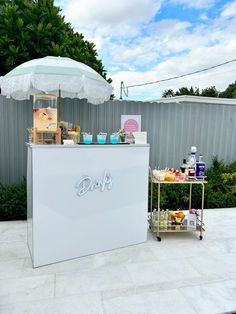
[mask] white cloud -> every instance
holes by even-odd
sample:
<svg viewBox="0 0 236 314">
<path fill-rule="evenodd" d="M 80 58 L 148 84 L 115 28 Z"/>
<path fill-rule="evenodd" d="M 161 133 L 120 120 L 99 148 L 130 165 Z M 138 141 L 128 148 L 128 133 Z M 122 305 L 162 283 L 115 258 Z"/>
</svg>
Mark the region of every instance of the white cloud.
<svg viewBox="0 0 236 314">
<path fill-rule="evenodd" d="M 194 71 L 235 58 L 236 44 L 235 38 L 236 20 L 236 1 L 226 4 L 223 8 L 218 17 L 212 20 L 207 16 L 205 10 L 200 17 L 200 21 L 198 25 L 176 19 L 164 19 L 157 21 L 154 17 L 157 13 L 163 0 L 135 0 L 131 1 L 121 0 L 117 3 L 106 0 L 84 0 L 76 1 L 56 0 L 65 5 L 63 12 L 68 20 L 79 31 L 84 33 L 85 38 L 94 42 L 105 67 L 108 71 L 108 77 L 112 77 L 116 97 L 119 98 L 120 81 L 124 81 L 126 85 L 130 85 L 153 81 Z M 224 67 L 196 75 L 176 80 L 130 89 L 130 99 L 159 98 L 164 90 L 169 88 L 177 89 L 183 86 L 195 86 L 202 88 L 213 85 L 222 90 L 235 80 L 236 63 Z M 173 2 L 197 9 L 208 8 L 214 4 L 214 0 L 197 0 L 193 2 L 188 0 L 169 0 L 169 4 Z"/>
<path fill-rule="evenodd" d="M 198 9 L 207 8 L 211 7 L 215 4 L 215 0 L 193 0 L 195 1 L 189 0 L 171 0 L 171 2 L 175 4 L 182 5 L 185 7 L 193 8 Z"/>
<path fill-rule="evenodd" d="M 77 27 L 81 30 L 89 30 L 93 32 L 99 31 L 99 34 L 107 35 L 112 33 L 114 35 L 127 35 L 135 33 L 135 35 L 140 24 L 145 23 L 153 18 L 160 8 L 161 2 L 163 0 L 134 0 L 130 1 L 124 0 L 115 1 L 105 0 L 81 0 L 79 1 L 75 0 L 67 1 L 60 0 L 60 2 L 63 6 L 63 11 L 67 21 L 71 22 L 73 26 Z"/>
<path fill-rule="evenodd" d="M 205 21 L 209 20 L 208 16 L 204 13 L 200 15 L 200 19 L 203 21 Z"/>
<path fill-rule="evenodd" d="M 222 10 L 221 16 L 224 18 L 236 17 L 236 3 L 235 1 L 233 2 L 227 3 L 224 7 L 223 12 Z"/>
<path fill-rule="evenodd" d="M 154 66 L 145 72 L 139 71 L 126 71 L 120 72 L 115 75 L 111 75 L 115 89 L 115 94 L 119 96 L 120 81 L 124 81 L 126 85 L 132 85 L 150 82 L 171 77 L 180 75 L 191 72 L 221 63 L 228 60 L 235 58 L 236 42 L 233 37 L 230 40 L 217 44 L 211 47 L 202 46 L 196 47 L 184 55 L 170 58 Z M 183 86 L 196 86 L 201 89 L 206 87 L 215 85 L 217 89 L 222 90 L 226 88 L 230 82 L 235 81 L 236 66 L 236 62 L 213 70 L 175 80 L 160 83 L 141 87 L 133 88 L 129 89 L 129 99 L 137 99 L 141 97 L 141 95 L 148 95 L 148 99 L 156 99 L 161 97 L 163 91 L 170 88 L 176 90 Z"/>
<path fill-rule="evenodd" d="M 160 62 L 160 58 L 165 58 L 174 54 L 180 54 L 184 53 L 188 50 L 203 44 L 209 43 L 208 39 L 201 34 L 193 33 L 190 31 L 191 24 L 187 22 L 182 22 L 175 20 L 167 20 L 156 23 L 153 23 L 146 37 L 138 36 L 132 43 L 126 42 L 120 45 L 118 44 L 112 44 L 111 49 L 111 57 L 112 61 L 121 64 L 128 61 L 137 67 L 138 66 L 142 66 L 150 64 L 154 65 Z"/>
<path fill-rule="evenodd" d="M 142 41 L 140 40 L 140 45 L 143 49 L 143 55 L 150 55 L 150 69 L 143 71 L 121 72 L 111 76 L 114 82 L 115 92 L 118 96 L 120 80 L 125 81 L 126 85 L 130 85 L 148 82 L 183 74 L 209 67 L 235 58 L 236 44 L 235 38 L 236 18 L 227 19 L 228 15 L 224 19 L 221 13 L 220 17 L 205 24 L 203 23 L 193 28 L 190 24 L 175 20 L 163 21 L 155 24 L 154 27 L 157 31 L 152 33 L 152 36 L 146 38 Z M 175 90 L 183 86 L 196 86 L 201 89 L 210 86 L 215 85 L 217 89 L 224 90 L 231 82 L 235 81 L 236 66 L 236 62 L 223 67 L 217 68 L 213 70 L 175 80 L 142 87 L 131 88 L 129 97 L 135 99 L 148 94 L 149 99 L 159 98 L 164 90 L 170 88 Z M 157 55 L 168 56 L 163 60 L 158 60 L 154 57 L 151 57 L 153 50 Z M 141 60 L 142 53 L 140 51 L 140 57 L 135 56 L 135 60 Z M 136 51 L 135 46 L 130 48 L 131 51 Z M 230 7 L 224 7 L 223 12 Z M 234 7 L 230 6 L 231 10 Z M 176 54 L 172 55 L 173 51 Z"/>
</svg>

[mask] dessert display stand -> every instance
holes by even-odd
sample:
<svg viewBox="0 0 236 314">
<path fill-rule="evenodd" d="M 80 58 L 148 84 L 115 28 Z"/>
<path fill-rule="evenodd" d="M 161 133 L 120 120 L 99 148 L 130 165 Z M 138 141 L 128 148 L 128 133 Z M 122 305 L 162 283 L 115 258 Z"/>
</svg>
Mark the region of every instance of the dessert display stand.
<svg viewBox="0 0 236 314">
<path fill-rule="evenodd" d="M 184 181 L 160 181 L 155 178 L 152 173 L 152 171 L 150 168 L 150 175 L 149 175 L 151 186 L 151 193 L 150 206 L 151 210 L 149 220 L 149 229 L 156 234 L 157 241 L 161 241 L 160 233 L 179 232 L 199 232 L 199 239 L 202 240 L 203 238 L 203 231 L 205 231 L 204 226 L 203 220 L 204 198 L 204 185 L 208 182 L 204 180 Z M 161 185 L 166 185 L 166 184 L 170 186 L 174 184 L 185 184 L 189 185 L 189 210 L 191 210 L 192 196 L 192 191 L 193 185 L 199 185 L 202 187 L 201 192 L 201 205 L 200 214 L 196 214 L 196 224 L 194 227 L 190 227 L 187 225 L 180 224 L 172 225 L 160 226 L 160 216 L 161 206 L 160 202 L 161 192 Z M 157 184 L 157 222 L 154 226 L 153 221 L 153 188 L 154 184 Z"/>
</svg>

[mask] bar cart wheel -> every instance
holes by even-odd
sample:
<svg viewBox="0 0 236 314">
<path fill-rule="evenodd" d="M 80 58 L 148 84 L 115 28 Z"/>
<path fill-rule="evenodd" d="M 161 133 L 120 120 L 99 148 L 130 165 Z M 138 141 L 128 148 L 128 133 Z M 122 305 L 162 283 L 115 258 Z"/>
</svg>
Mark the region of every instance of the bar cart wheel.
<svg viewBox="0 0 236 314">
<path fill-rule="evenodd" d="M 203 238 L 202 234 L 201 236 L 200 234 L 199 239 L 202 240 Z"/>
<path fill-rule="evenodd" d="M 160 242 L 161 242 L 161 237 L 157 236 L 157 241 Z"/>
</svg>

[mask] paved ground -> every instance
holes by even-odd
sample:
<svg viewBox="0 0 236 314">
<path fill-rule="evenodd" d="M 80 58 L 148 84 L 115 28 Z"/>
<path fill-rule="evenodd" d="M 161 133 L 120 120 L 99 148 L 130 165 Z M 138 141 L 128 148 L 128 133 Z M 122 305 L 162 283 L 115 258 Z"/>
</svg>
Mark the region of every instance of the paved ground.
<svg viewBox="0 0 236 314">
<path fill-rule="evenodd" d="M 206 231 L 203 241 L 199 240 L 196 233 L 190 234 L 169 234 L 163 237 L 162 242 L 157 242 L 151 233 L 149 233 L 147 242 L 142 244 L 39 268 L 32 269 L 30 258 L 26 243 L 26 222 L 0 222 L 0 314 L 40 313 L 45 314 L 91 314 L 126 314 L 130 313 L 141 314 L 183 314 L 202 313 L 206 314 L 236 311 L 236 208 L 205 210 Z"/>
</svg>

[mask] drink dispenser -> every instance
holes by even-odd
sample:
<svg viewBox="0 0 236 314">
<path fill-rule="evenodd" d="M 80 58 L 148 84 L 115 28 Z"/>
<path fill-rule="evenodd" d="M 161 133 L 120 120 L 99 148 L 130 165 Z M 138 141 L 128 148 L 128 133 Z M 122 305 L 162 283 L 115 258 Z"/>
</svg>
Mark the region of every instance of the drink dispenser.
<svg viewBox="0 0 236 314">
<path fill-rule="evenodd" d="M 35 94 L 33 98 L 33 127 L 38 129 L 36 130 L 40 131 L 56 131 L 57 129 L 57 96 L 50 94 Z"/>
</svg>

